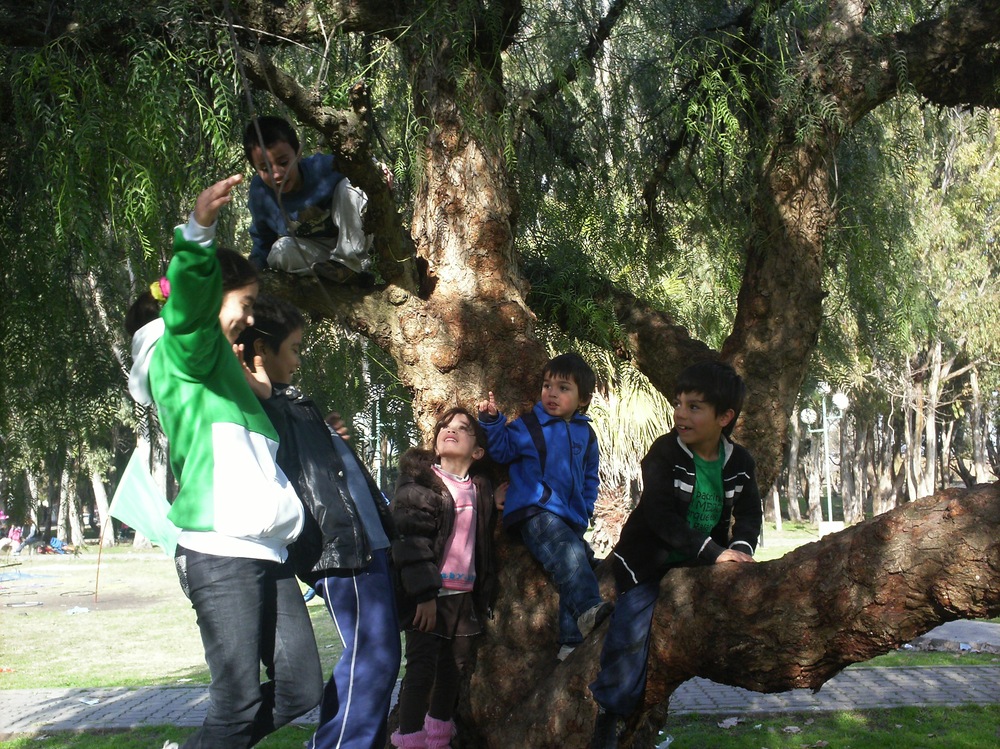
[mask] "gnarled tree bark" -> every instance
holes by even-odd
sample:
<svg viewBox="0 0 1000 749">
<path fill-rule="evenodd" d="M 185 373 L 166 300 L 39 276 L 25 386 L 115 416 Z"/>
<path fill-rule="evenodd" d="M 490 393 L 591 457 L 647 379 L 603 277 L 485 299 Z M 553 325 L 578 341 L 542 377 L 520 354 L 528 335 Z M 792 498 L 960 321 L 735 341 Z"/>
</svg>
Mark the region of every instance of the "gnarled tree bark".
<svg viewBox="0 0 1000 749">
<path fill-rule="evenodd" d="M 944 491 L 797 549 L 776 560 L 752 565 L 733 564 L 672 570 L 663 580 L 653 625 L 645 709 L 631 719 L 622 747 L 649 745 L 666 720 L 668 700 L 679 685 L 695 676 L 768 694 L 798 688 L 817 689 L 847 666 L 897 648 L 941 623 L 961 618 L 980 618 L 1000 615 L 1000 483 Z M 586 687 L 596 674 L 604 624 L 563 664 L 555 661 L 555 593 L 551 585 L 537 578 L 519 580 L 515 571 L 524 566 L 510 561 L 526 553 L 519 546 L 505 545 L 502 585 L 505 592 L 478 652 L 477 666 L 460 718 L 465 746 L 570 749 L 587 746 L 597 708 Z"/>
</svg>

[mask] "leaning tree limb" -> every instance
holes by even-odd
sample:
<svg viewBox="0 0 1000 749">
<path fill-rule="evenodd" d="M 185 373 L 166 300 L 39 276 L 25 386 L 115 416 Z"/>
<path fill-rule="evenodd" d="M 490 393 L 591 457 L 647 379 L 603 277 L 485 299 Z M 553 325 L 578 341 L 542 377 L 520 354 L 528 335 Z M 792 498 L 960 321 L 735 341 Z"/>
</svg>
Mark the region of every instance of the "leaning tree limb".
<svg viewBox="0 0 1000 749">
<path fill-rule="evenodd" d="M 694 675 L 760 692 L 779 692 L 801 687 L 817 689 L 848 665 L 895 649 L 941 623 L 961 618 L 979 618 L 1000 615 L 1000 485 L 947 490 L 799 548 L 776 560 L 753 565 L 734 564 L 673 570 L 664 579 L 653 624 L 646 702 L 642 713 L 631 717 L 622 747 L 646 745 L 666 720 L 668 699 L 678 686 Z M 517 585 L 521 595 L 504 595 L 495 620 L 479 650 L 475 672 L 460 717 L 480 747 L 586 747 L 596 708 L 586 686 L 594 678 L 606 624 L 561 665 L 554 662 L 555 592 L 541 575 L 524 577 L 523 549 L 505 544 L 501 554 L 522 577 L 512 581 L 505 565 L 502 585 Z"/>
</svg>

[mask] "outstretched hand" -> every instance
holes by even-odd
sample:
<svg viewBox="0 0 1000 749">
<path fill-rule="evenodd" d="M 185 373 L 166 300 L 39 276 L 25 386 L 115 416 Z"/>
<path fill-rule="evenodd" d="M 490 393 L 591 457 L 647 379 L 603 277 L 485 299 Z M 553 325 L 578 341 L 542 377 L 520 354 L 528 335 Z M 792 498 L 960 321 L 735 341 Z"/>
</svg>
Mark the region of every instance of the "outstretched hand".
<svg viewBox="0 0 1000 749">
<path fill-rule="evenodd" d="M 338 412 L 332 411 L 327 416 L 325 420 L 329 427 L 341 437 L 345 441 L 350 441 L 350 433 L 341 416 Z"/>
<path fill-rule="evenodd" d="M 492 417 L 496 417 L 498 414 L 498 410 L 495 402 L 494 393 L 490 390 L 488 394 L 488 399 L 481 400 L 478 405 L 478 409 L 480 413 L 488 413 Z"/>
<path fill-rule="evenodd" d="M 215 222 L 219 212 L 223 206 L 230 202 L 232 198 L 231 193 L 233 187 L 241 182 L 243 178 L 241 174 L 236 174 L 217 182 L 200 193 L 195 204 L 194 213 L 195 220 L 201 227 L 211 227 Z"/>
<path fill-rule="evenodd" d="M 259 399 L 266 400 L 271 397 L 272 389 L 270 380 L 264 368 L 262 357 L 258 355 L 254 356 L 252 369 L 247 365 L 243 355 L 244 348 L 243 344 L 233 344 L 233 353 L 241 363 L 246 380 L 250 388 Z"/>
</svg>

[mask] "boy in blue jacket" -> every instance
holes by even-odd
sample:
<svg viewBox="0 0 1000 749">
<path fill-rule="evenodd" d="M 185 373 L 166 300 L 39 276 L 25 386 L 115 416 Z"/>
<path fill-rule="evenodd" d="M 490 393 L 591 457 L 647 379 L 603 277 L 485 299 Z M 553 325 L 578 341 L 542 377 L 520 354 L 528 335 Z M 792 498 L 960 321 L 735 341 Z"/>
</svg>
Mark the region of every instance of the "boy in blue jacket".
<svg viewBox="0 0 1000 749">
<path fill-rule="evenodd" d="M 528 549 L 555 582 L 559 592 L 559 660 L 564 659 L 613 610 L 613 603 L 602 601 L 593 567 L 593 552 L 583 536 L 592 518 L 599 485 L 599 448 L 586 411 L 596 386 L 595 373 L 579 355 L 567 352 L 550 360 L 543 369 L 541 398 L 531 411 L 509 423 L 499 414 L 492 393 L 479 404 L 480 422 L 487 432 L 489 456 L 498 463 L 509 464 L 510 480 L 503 517 L 504 527 L 519 533 Z"/>
<path fill-rule="evenodd" d="M 589 687 L 600 708 L 590 749 L 617 749 L 619 723 L 640 706 L 645 688 L 652 616 L 663 576 L 673 567 L 731 562 L 751 564 L 762 521 L 762 504 L 755 476 L 754 461 L 746 449 L 728 440 L 744 402 L 745 383 L 730 365 L 718 362 L 704 362 L 687 367 L 677 378 L 674 401 L 674 430 L 656 440 L 642 461 L 643 490 L 638 504 L 625 523 L 612 555 L 618 597 L 602 650 L 599 676 Z"/>
</svg>

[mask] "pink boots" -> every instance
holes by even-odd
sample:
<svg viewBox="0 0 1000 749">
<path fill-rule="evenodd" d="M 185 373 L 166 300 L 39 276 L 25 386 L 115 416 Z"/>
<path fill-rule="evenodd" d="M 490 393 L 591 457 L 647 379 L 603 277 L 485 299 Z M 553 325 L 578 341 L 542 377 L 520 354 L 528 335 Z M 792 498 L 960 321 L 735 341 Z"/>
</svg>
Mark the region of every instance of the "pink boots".
<svg viewBox="0 0 1000 749">
<path fill-rule="evenodd" d="M 457 732 L 453 720 L 444 721 L 433 718 L 429 714 L 425 716 L 424 729 L 427 741 L 426 745 L 427 749 L 447 749 L 450 745 L 451 739 Z"/>
<path fill-rule="evenodd" d="M 423 730 L 406 734 L 401 734 L 397 729 L 390 737 L 390 741 L 393 747 L 400 749 L 424 749 L 428 746 L 427 741 L 427 733 Z"/>
<path fill-rule="evenodd" d="M 433 718 L 429 715 L 425 715 L 424 730 L 405 734 L 401 734 L 397 729 L 390 737 L 391 744 L 399 749 L 448 749 L 452 738 L 456 735 L 456 727 L 452 720 L 444 721 Z"/>
</svg>

